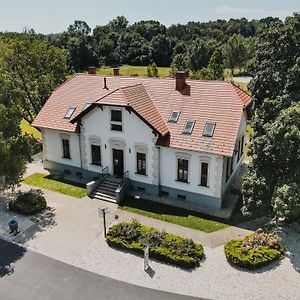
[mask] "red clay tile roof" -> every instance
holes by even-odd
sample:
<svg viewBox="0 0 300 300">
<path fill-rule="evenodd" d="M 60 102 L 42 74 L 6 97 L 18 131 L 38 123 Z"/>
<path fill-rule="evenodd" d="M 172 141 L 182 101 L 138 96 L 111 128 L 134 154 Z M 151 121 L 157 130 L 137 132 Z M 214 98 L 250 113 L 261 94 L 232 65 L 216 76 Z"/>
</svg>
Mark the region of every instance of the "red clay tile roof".
<svg viewBox="0 0 300 300">
<path fill-rule="evenodd" d="M 188 93 L 184 95 L 175 90 L 175 79 L 168 78 L 164 79 L 133 77 L 106 77 L 108 90 L 104 88 L 104 76 L 77 75 L 54 91 L 32 124 L 37 127 L 54 129 L 72 132 L 76 131 L 76 124 L 72 124 L 69 119 L 63 117 L 70 106 L 78 107 L 71 118 L 73 118 L 79 114 L 85 104 L 93 102 L 126 106 L 127 104 L 155 128 L 166 137 L 160 137 L 157 143 L 161 145 L 176 148 L 210 153 L 227 156 L 232 156 L 240 123 L 244 108 L 251 103 L 251 97 L 240 89 L 229 82 L 219 81 L 208 81 L 186 80 Z M 207 121 L 216 122 L 215 130 L 212 138 L 202 136 L 204 126 Z M 186 120 L 196 120 L 192 135 L 181 134 Z M 177 123 L 167 122 L 172 111 L 180 111 L 180 115 Z"/>
</svg>

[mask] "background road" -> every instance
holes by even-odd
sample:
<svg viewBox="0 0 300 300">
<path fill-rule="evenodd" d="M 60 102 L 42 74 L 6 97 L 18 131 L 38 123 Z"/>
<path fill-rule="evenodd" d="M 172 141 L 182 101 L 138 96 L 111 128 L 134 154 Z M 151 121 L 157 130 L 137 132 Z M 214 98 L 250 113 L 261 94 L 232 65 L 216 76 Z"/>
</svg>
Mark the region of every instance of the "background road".
<svg viewBox="0 0 300 300">
<path fill-rule="evenodd" d="M 23 299 L 27 299 L 34 300 L 38 299 L 47 300 L 66 300 L 70 299 L 75 300 L 95 299 L 100 300 L 152 300 L 156 299 L 163 300 L 192 300 L 197 298 L 180 295 L 154 290 L 133 285 L 122 282 L 89 272 L 72 266 L 18 246 L 0 239 L 0 299 L 10 300 Z"/>
</svg>

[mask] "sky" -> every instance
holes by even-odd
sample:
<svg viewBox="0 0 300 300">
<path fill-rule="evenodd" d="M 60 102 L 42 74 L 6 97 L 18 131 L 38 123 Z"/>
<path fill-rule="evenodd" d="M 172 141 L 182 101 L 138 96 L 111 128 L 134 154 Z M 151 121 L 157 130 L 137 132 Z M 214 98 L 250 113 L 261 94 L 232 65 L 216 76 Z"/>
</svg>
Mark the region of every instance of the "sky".
<svg viewBox="0 0 300 300">
<path fill-rule="evenodd" d="M 104 25 L 117 16 L 122 15 L 126 17 L 131 24 L 137 21 L 144 20 L 157 20 L 167 26 L 179 23 L 184 24 L 190 21 L 206 21 L 220 19 L 225 19 L 246 17 L 248 19 L 259 19 L 269 16 L 278 17 L 282 19 L 296 11 L 300 12 L 300 0 L 286 0 L 284 1 L 276 0 L 179 0 L 0 0 L 2 2 L 0 8 L 0 31 L 22 31 L 26 28 L 32 28 L 39 33 L 54 33 L 63 31 L 76 20 L 82 20 L 87 22 L 92 29 L 97 25 Z"/>
</svg>

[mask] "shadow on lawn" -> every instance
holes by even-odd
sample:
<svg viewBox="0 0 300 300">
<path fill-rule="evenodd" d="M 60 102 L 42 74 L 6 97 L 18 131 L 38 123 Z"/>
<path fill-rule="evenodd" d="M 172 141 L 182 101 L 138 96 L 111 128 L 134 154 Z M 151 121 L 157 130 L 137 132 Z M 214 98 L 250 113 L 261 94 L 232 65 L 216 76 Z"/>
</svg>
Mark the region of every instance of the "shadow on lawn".
<svg viewBox="0 0 300 300">
<path fill-rule="evenodd" d="M 120 205 L 120 207 L 125 206 L 142 210 L 148 212 L 162 215 L 163 214 L 174 216 L 179 216 L 184 217 L 193 216 L 205 219 L 222 223 L 232 226 L 240 227 L 241 228 L 251 230 L 256 230 L 256 229 L 264 226 L 269 220 L 269 218 L 258 216 L 246 217 L 242 215 L 241 210 L 242 205 L 242 201 L 240 198 L 234 210 L 230 219 L 226 219 L 213 216 L 201 213 L 180 208 L 143 199 L 136 199 L 130 196 Z"/>
<path fill-rule="evenodd" d="M 14 271 L 14 263 L 20 259 L 25 255 L 26 251 L 26 249 L 5 241 L 4 240 L 0 240 L 0 278 L 5 276 L 7 275 L 11 275 Z"/>
</svg>

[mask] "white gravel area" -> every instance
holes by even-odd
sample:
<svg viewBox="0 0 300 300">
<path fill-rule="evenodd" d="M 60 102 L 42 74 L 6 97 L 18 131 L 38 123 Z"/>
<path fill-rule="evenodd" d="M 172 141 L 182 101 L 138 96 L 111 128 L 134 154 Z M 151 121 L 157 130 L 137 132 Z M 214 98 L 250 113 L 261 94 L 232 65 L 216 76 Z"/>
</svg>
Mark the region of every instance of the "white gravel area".
<svg viewBox="0 0 300 300">
<path fill-rule="evenodd" d="M 74 263 L 75 266 L 100 274 L 123 281 L 142 286 L 183 294 L 214 299 L 300 299 L 300 235 L 290 227 L 284 234 L 284 241 L 291 243 L 292 252 L 290 256 L 280 261 L 257 271 L 245 271 L 234 267 L 229 264 L 226 259 L 223 252 L 223 246 L 213 248 L 205 247 L 206 259 L 199 268 L 189 271 L 176 267 L 154 261 L 150 261 L 150 265 L 151 269 L 146 273 L 143 269 L 143 258 L 128 252 L 117 250 L 109 247 L 106 243 L 104 237 L 99 236 L 79 258 Z"/>
</svg>

